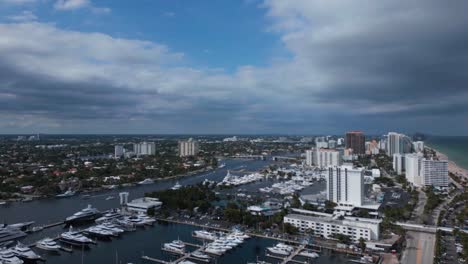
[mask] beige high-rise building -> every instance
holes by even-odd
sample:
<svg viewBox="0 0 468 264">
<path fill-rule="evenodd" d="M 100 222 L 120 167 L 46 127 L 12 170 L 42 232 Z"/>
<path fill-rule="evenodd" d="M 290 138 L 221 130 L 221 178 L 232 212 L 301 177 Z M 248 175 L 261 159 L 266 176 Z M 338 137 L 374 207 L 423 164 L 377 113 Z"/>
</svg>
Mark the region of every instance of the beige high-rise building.
<svg viewBox="0 0 468 264">
<path fill-rule="evenodd" d="M 199 143 L 191 138 L 189 140 L 185 141 L 179 141 L 179 156 L 181 157 L 192 156 L 197 155 L 199 150 Z"/>
</svg>

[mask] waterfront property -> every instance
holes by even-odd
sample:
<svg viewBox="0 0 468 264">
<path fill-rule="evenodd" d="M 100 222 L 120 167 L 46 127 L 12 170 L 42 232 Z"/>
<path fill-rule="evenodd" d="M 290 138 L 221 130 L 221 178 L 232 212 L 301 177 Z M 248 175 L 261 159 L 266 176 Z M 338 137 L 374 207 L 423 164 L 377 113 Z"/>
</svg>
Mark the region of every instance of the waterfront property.
<svg viewBox="0 0 468 264">
<path fill-rule="evenodd" d="M 156 198 L 146 197 L 141 198 L 135 199 L 130 202 L 126 204 L 128 210 L 130 211 L 147 213 L 149 209 L 156 209 L 154 210 L 160 209 L 163 203 Z"/>
<path fill-rule="evenodd" d="M 301 231 L 305 231 L 309 230 L 313 231 L 315 235 L 318 235 L 328 239 L 340 234 L 348 236 L 354 241 L 359 241 L 360 237 L 366 240 L 379 240 L 380 236 L 380 226 L 381 220 L 351 217 L 334 216 L 332 215 L 321 213 L 317 213 L 314 215 L 289 214 L 284 217 L 284 223 L 288 223 L 296 227 Z"/>
</svg>

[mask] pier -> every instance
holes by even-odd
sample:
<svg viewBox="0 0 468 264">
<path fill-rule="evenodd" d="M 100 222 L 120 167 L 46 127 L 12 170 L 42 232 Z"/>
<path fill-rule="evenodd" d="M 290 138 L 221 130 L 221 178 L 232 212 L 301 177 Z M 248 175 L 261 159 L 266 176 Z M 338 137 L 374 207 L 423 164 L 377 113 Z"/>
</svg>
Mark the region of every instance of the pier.
<svg viewBox="0 0 468 264">
<path fill-rule="evenodd" d="M 180 255 L 180 257 L 173 261 L 166 261 L 154 258 L 147 256 L 142 256 L 142 260 L 143 259 L 157 263 L 167 264 L 178 263 L 188 259 L 190 259 L 207 263 L 211 262 L 209 261 L 211 260 L 197 258 L 191 255 L 191 254 L 196 251 L 190 252 L 185 252 L 183 253 L 179 251 L 170 250 L 168 249 L 162 248 L 163 251 L 171 253 L 171 254 Z M 204 252 L 205 246 L 204 246 L 197 244 L 190 243 L 182 241 L 183 244 L 197 248 L 199 249 L 196 249 Z"/>
</svg>

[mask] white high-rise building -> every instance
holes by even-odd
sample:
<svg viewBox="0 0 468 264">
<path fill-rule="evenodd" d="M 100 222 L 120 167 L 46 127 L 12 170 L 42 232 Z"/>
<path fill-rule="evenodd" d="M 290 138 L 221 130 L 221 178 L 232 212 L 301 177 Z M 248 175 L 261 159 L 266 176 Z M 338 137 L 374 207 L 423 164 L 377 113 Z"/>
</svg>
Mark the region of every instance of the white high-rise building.
<svg viewBox="0 0 468 264">
<path fill-rule="evenodd" d="M 329 140 L 328 143 L 328 147 L 331 149 L 335 149 L 337 146 L 337 141 L 333 140 Z"/>
<path fill-rule="evenodd" d="M 316 156 L 316 165 L 320 168 L 325 168 L 331 166 L 340 166 L 341 164 L 341 157 L 340 152 L 336 150 L 325 149 L 321 148 L 323 149 L 317 149 Z"/>
<path fill-rule="evenodd" d="M 405 157 L 405 171 L 406 169 L 405 175 L 408 182 L 415 186 L 420 187 L 422 184 L 422 175 L 421 177 L 422 165 L 423 155 L 420 153 L 414 153 L 412 154 L 406 154 Z"/>
<path fill-rule="evenodd" d="M 445 187 L 449 186 L 448 173 L 448 161 L 446 160 L 438 161 L 440 160 L 432 160 L 424 159 L 422 162 L 422 168 L 421 172 L 422 178 L 422 183 L 424 186 Z"/>
<path fill-rule="evenodd" d="M 134 144 L 134 151 L 137 156 L 146 155 L 154 155 L 156 154 L 156 150 L 155 143 L 153 142 L 141 142 L 143 143 L 138 143 Z"/>
<path fill-rule="evenodd" d="M 312 150 L 306 150 L 306 165 L 309 166 L 314 166 L 316 163 L 316 153 L 315 149 L 310 149 Z"/>
<path fill-rule="evenodd" d="M 180 157 L 191 156 L 198 154 L 199 148 L 198 142 L 190 138 L 189 140 L 185 141 L 179 141 L 179 155 Z"/>
<path fill-rule="evenodd" d="M 115 158 L 119 158 L 123 156 L 124 154 L 124 147 L 121 145 L 115 145 L 114 150 L 115 150 L 114 155 Z"/>
<path fill-rule="evenodd" d="M 403 174 L 403 171 L 406 169 L 405 164 L 405 155 L 397 153 L 396 153 L 394 154 L 393 155 L 393 168 L 395 172 L 399 175 Z"/>
<path fill-rule="evenodd" d="M 337 143 L 340 147 L 341 146 L 344 145 L 345 141 L 344 142 L 344 138 L 338 138 Z"/>
<path fill-rule="evenodd" d="M 413 142 L 413 147 L 415 152 L 423 152 L 424 150 L 424 142 L 422 141 L 417 141 Z"/>
<path fill-rule="evenodd" d="M 354 168 L 349 165 L 345 165 L 338 167 L 328 167 L 328 175 L 326 176 L 327 184 L 327 199 L 336 203 L 341 206 L 358 207 L 363 204 L 364 196 L 364 170 L 360 168 Z"/>
</svg>

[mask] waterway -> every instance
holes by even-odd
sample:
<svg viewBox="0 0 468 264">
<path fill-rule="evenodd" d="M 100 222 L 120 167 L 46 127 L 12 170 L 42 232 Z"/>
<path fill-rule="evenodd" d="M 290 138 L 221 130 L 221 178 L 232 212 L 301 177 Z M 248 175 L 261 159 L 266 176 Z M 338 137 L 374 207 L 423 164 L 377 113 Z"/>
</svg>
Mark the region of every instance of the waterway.
<svg viewBox="0 0 468 264">
<path fill-rule="evenodd" d="M 192 226 L 176 224 L 155 224 L 155 227 L 148 227 L 144 230 L 140 229 L 135 232 L 128 232 L 117 238 L 110 241 L 100 241 L 86 250 L 75 249 L 72 253 L 61 252 L 60 255 L 49 255 L 36 249 L 40 253 L 46 258 L 47 262 L 52 264 L 107 263 L 151 263 L 141 259 L 141 255 L 167 260 L 175 259 L 160 249 L 162 244 L 179 238 L 186 242 L 201 242 L 191 237 L 192 230 L 200 229 Z M 62 199 L 47 199 L 37 200 L 27 203 L 13 203 L 9 205 L 0 207 L 0 221 L 11 223 L 33 221 L 40 225 L 59 221 L 90 204 L 99 209 L 104 210 L 117 207 L 119 202 L 118 193 L 124 191 L 130 192 L 130 199 L 141 197 L 147 192 L 167 189 L 173 186 L 177 180 L 171 180 L 159 181 L 154 184 L 124 188 L 116 190 L 100 192 L 85 200 L 79 196 Z M 242 246 L 230 251 L 223 256 L 217 259 L 217 263 L 238 264 L 253 261 L 257 258 L 273 263 L 278 263 L 277 259 L 265 258 L 265 248 L 273 245 L 277 242 L 269 239 L 251 238 L 245 242 Z M 236 171 L 240 170 L 251 171 L 256 171 L 272 163 L 272 160 L 225 160 L 226 167 L 178 179 L 179 183 L 183 185 L 191 185 L 201 182 L 206 179 L 220 181 L 226 174 L 228 170 Z M 61 225 L 28 236 L 23 242 L 31 243 L 47 236 L 54 237 L 65 231 Z M 320 254 L 320 258 L 313 261 L 315 263 L 333 264 L 346 262 L 345 256 L 338 254 L 333 254 L 329 251 L 325 251 Z M 104 199 L 111 195 L 117 199 L 109 200 Z M 320 186 L 317 190 L 321 190 L 324 186 Z"/>
<path fill-rule="evenodd" d="M 468 169 L 468 137 L 466 136 L 449 137 L 437 136 L 433 136 L 428 138 L 426 142 L 428 145 L 447 155 L 449 159 L 455 162 L 459 166 L 465 169 Z"/>
</svg>

